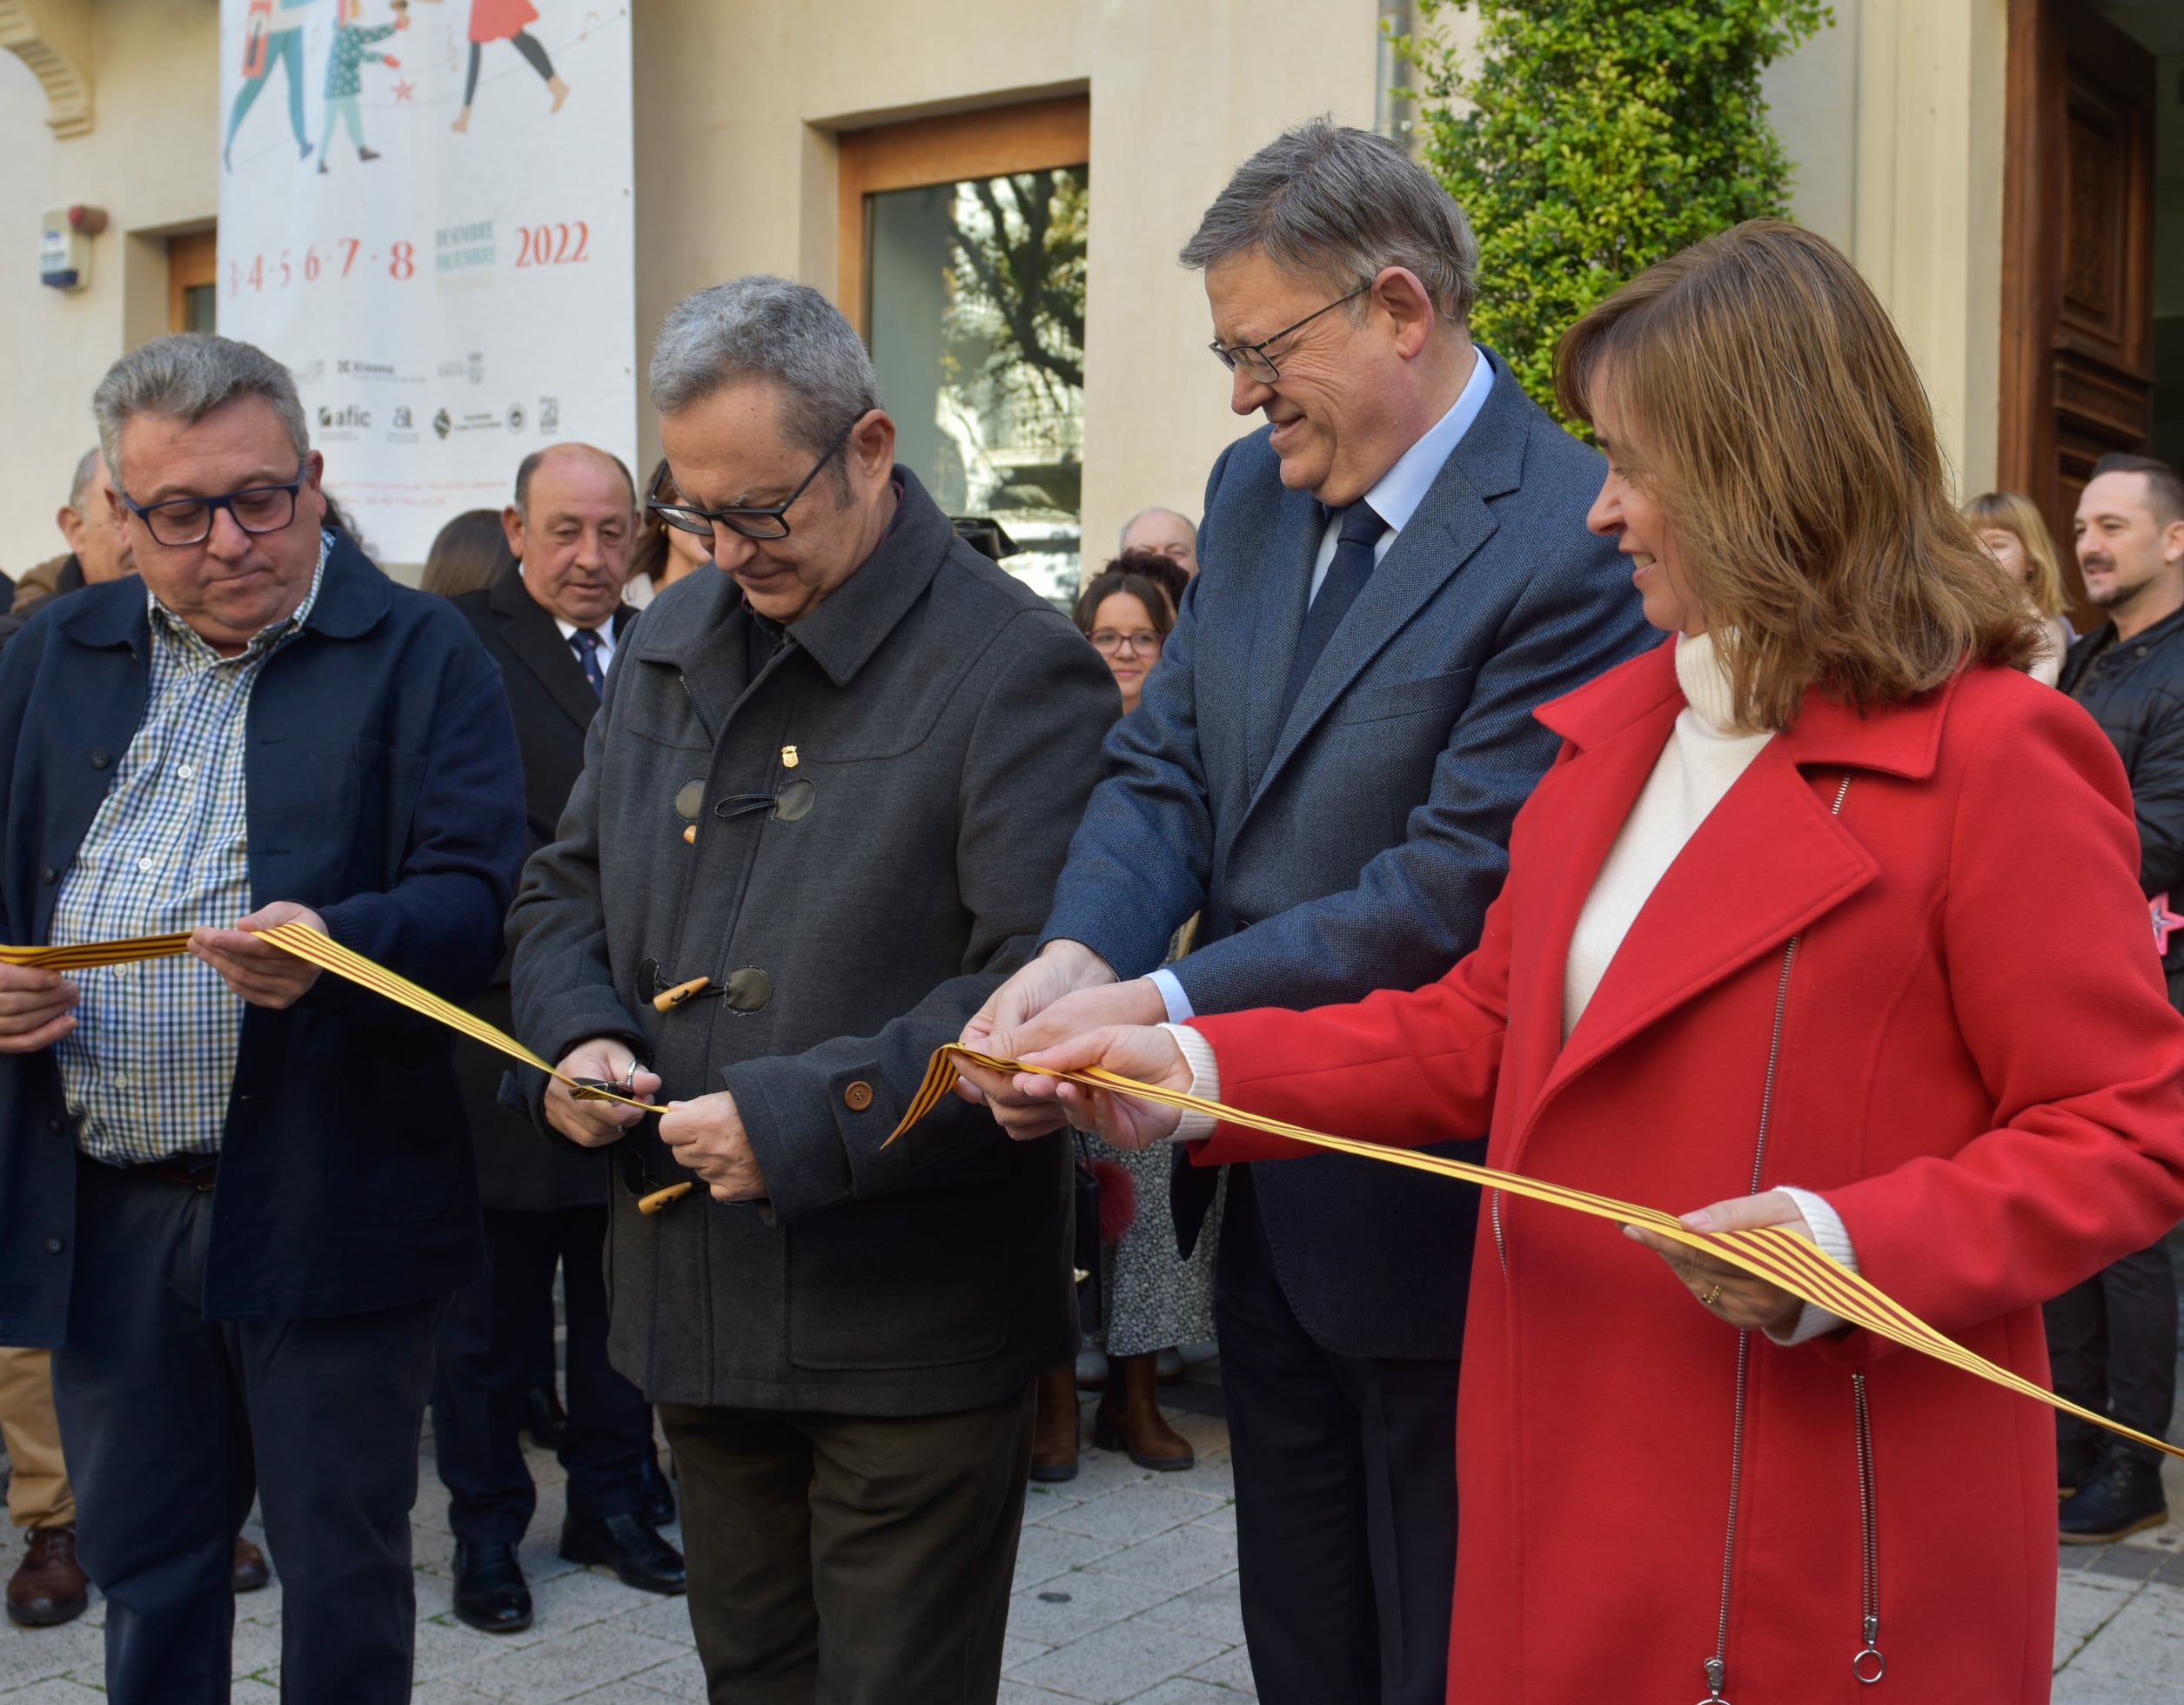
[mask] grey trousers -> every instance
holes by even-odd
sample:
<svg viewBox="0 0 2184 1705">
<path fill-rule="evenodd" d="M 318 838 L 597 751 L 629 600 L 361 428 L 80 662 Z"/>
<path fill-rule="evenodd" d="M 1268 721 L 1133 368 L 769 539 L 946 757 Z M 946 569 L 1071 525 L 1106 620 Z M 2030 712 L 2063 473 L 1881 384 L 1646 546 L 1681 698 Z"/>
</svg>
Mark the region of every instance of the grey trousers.
<svg viewBox="0 0 2184 1705">
<path fill-rule="evenodd" d="M 660 1405 L 659 1413 L 679 1468 L 692 1622 L 713 1705 L 988 1705 L 996 1698 L 1032 1438 L 1035 1387 L 1031 1385 L 1000 1405 L 948 1415 L 883 1418 Z"/>
</svg>

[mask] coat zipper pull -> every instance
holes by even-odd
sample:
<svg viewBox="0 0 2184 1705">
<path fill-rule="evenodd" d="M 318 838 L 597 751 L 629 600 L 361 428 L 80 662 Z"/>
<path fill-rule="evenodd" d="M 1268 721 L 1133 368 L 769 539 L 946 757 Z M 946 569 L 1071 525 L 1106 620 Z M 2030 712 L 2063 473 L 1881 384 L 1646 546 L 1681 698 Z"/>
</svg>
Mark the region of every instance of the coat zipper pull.
<svg viewBox="0 0 2184 1705">
<path fill-rule="evenodd" d="M 1878 1497 L 1866 1373 L 1852 1373 L 1856 1453 L 1860 1507 L 1862 1554 L 1863 1648 L 1852 1659 L 1853 1675 L 1862 1684 L 1879 1683 L 1886 1673 L 1886 1659 L 1876 1645 L 1880 1627 L 1878 1556 Z"/>
<path fill-rule="evenodd" d="M 1725 1681 L 1725 1661 L 1719 1655 L 1705 1660 L 1704 1666 L 1709 1693 L 1705 1700 L 1698 1702 L 1698 1705 L 1732 1705 L 1722 1692 Z"/>
</svg>

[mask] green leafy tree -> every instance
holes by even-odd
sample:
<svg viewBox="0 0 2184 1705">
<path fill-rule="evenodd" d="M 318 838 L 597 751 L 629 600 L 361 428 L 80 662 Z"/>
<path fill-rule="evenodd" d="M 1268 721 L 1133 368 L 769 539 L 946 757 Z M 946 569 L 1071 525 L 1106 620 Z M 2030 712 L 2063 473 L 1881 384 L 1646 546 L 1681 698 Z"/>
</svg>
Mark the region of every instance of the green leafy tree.
<svg viewBox="0 0 2184 1705">
<path fill-rule="evenodd" d="M 1062 385 L 1081 390 L 1086 297 L 1088 209 L 1087 173 L 1082 167 L 1009 175 L 970 183 L 979 216 L 954 220 L 954 238 L 959 262 L 958 299 L 980 302 L 999 317 L 1004 336 L 997 359 L 1020 360 Z"/>
<path fill-rule="evenodd" d="M 1769 122 L 1759 84 L 1764 67 L 1833 22 L 1825 0 L 1421 0 L 1420 19 L 1475 10 L 1481 29 L 1470 52 L 1423 32 L 1404 44 L 1422 76 L 1424 158 L 1465 211 L 1480 242 L 1480 296 L 1472 313 L 1474 334 L 1503 355 L 1530 394 L 1551 406 L 1553 345 L 1562 332 L 1625 280 L 1696 241 L 1752 217 L 1787 218 L 1791 167 Z"/>
</svg>

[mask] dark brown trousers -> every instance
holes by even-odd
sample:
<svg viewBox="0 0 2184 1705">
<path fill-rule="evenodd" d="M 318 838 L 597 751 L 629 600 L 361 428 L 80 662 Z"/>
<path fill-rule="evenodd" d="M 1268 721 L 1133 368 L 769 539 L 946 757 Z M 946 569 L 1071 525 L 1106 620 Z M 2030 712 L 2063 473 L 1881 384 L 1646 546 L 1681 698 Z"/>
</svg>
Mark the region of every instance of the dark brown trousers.
<svg viewBox="0 0 2184 1705">
<path fill-rule="evenodd" d="M 1034 1424 L 1035 1387 L 1031 1385 L 1000 1405 L 955 1413 L 898 1419 L 664 1405 L 658 1410 L 678 1465 L 692 1623 L 713 1705 L 988 1705 L 996 1698 Z"/>
</svg>

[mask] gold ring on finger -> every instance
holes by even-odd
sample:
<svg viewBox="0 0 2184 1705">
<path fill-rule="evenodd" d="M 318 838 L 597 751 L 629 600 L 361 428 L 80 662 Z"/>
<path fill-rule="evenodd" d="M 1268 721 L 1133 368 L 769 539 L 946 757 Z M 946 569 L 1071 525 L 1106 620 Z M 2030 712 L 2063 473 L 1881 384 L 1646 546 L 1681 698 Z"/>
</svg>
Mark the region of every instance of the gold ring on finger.
<svg viewBox="0 0 2184 1705">
<path fill-rule="evenodd" d="M 1717 1282 L 1702 1299 L 1702 1306 L 1712 1307 L 1720 1296 L 1722 1286 Z"/>
</svg>

